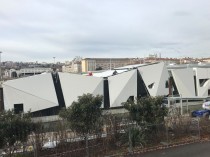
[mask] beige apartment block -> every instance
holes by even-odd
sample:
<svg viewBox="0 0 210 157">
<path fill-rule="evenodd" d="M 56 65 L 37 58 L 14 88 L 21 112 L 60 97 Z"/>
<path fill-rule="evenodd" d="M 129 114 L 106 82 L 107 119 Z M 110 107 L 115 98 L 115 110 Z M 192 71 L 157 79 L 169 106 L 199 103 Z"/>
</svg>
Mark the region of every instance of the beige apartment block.
<svg viewBox="0 0 210 157">
<path fill-rule="evenodd" d="M 94 71 L 99 70 L 105 70 L 112 69 L 128 65 L 133 64 L 135 64 L 135 60 L 132 58 L 84 58 L 82 61 L 82 72 Z"/>
<path fill-rule="evenodd" d="M 62 72 L 73 73 L 81 73 L 81 63 L 69 63 L 71 64 L 62 66 Z"/>
<path fill-rule="evenodd" d="M 70 73 L 72 70 L 72 66 L 70 65 L 66 65 L 62 66 L 62 72 L 66 73 Z"/>
<path fill-rule="evenodd" d="M 210 63 L 210 58 L 203 58 L 202 61 L 208 63 Z"/>
</svg>

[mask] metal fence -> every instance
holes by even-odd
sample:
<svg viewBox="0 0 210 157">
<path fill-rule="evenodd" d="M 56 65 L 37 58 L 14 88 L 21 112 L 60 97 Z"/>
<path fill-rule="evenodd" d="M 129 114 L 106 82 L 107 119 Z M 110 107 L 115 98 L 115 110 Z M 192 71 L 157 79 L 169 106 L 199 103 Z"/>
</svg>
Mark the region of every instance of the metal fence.
<svg viewBox="0 0 210 157">
<path fill-rule="evenodd" d="M 145 150 L 157 148 L 170 147 L 174 145 L 189 143 L 198 141 L 203 140 L 210 140 L 210 119 L 201 118 L 193 118 L 185 116 L 175 116 L 173 117 L 167 117 L 164 123 L 160 124 L 149 124 L 139 125 L 136 123 L 122 117 L 120 118 L 112 118 L 109 123 L 105 123 L 103 128 L 101 132 L 92 134 L 85 136 L 78 135 L 70 130 L 66 127 L 63 127 L 55 129 L 45 129 L 38 133 L 34 133 L 29 136 L 27 142 L 22 143 L 18 142 L 14 145 L 12 149 L 5 146 L 2 150 L 2 156 L 32 157 L 72 157 L 93 156 L 93 157 L 114 155 L 117 156 L 122 156 L 131 153 L 135 153 L 144 152 Z M 12 150 L 12 153 L 8 151 Z"/>
</svg>

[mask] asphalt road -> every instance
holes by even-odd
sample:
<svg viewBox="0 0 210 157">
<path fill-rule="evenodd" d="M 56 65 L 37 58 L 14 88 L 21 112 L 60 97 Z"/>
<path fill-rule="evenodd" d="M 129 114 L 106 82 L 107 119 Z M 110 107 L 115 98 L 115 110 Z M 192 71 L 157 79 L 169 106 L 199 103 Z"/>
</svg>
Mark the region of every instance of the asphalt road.
<svg viewBox="0 0 210 157">
<path fill-rule="evenodd" d="M 204 142 L 202 143 L 198 143 L 192 144 L 181 146 L 176 147 L 162 150 L 152 151 L 154 152 L 149 152 L 137 155 L 134 156 L 137 157 L 210 157 L 210 142 Z"/>
</svg>

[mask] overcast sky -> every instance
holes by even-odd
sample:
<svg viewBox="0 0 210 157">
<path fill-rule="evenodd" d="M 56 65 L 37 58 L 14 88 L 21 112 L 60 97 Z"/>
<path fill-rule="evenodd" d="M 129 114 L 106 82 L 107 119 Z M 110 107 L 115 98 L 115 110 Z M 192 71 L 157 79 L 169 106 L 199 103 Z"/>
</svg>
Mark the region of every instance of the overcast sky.
<svg viewBox="0 0 210 157">
<path fill-rule="evenodd" d="M 53 57 L 56 57 L 56 61 L 61 61 L 70 60 L 76 56 L 89 57 L 145 57 L 150 54 L 161 53 L 162 57 L 210 57 L 210 0 L 0 0 L 0 51 L 4 52 L 1 55 L 3 61 L 42 61 L 53 62 Z"/>
</svg>

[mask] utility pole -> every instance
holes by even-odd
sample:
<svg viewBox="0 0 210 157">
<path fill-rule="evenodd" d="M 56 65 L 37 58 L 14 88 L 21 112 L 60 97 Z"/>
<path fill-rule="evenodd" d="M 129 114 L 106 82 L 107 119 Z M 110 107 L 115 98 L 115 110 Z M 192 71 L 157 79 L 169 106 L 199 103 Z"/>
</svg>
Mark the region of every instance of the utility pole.
<svg viewBox="0 0 210 157">
<path fill-rule="evenodd" d="M 1 56 L 2 52 L 0 50 L 0 81 L 2 81 L 2 71 L 1 66 L 2 68 L 1 63 Z"/>
<path fill-rule="evenodd" d="M 55 58 L 57 57 L 53 57 L 54 61 L 52 68 L 53 66 L 53 72 L 57 72 L 56 71 Z"/>
<path fill-rule="evenodd" d="M 3 94 L 2 81 L 1 83 L 2 79 L 2 75 L 1 62 L 1 56 L 2 52 L 0 50 L 0 111 L 3 111 L 4 109 L 4 105 Z"/>
<path fill-rule="evenodd" d="M 110 59 L 110 71 L 111 69 L 111 57 Z"/>
</svg>

